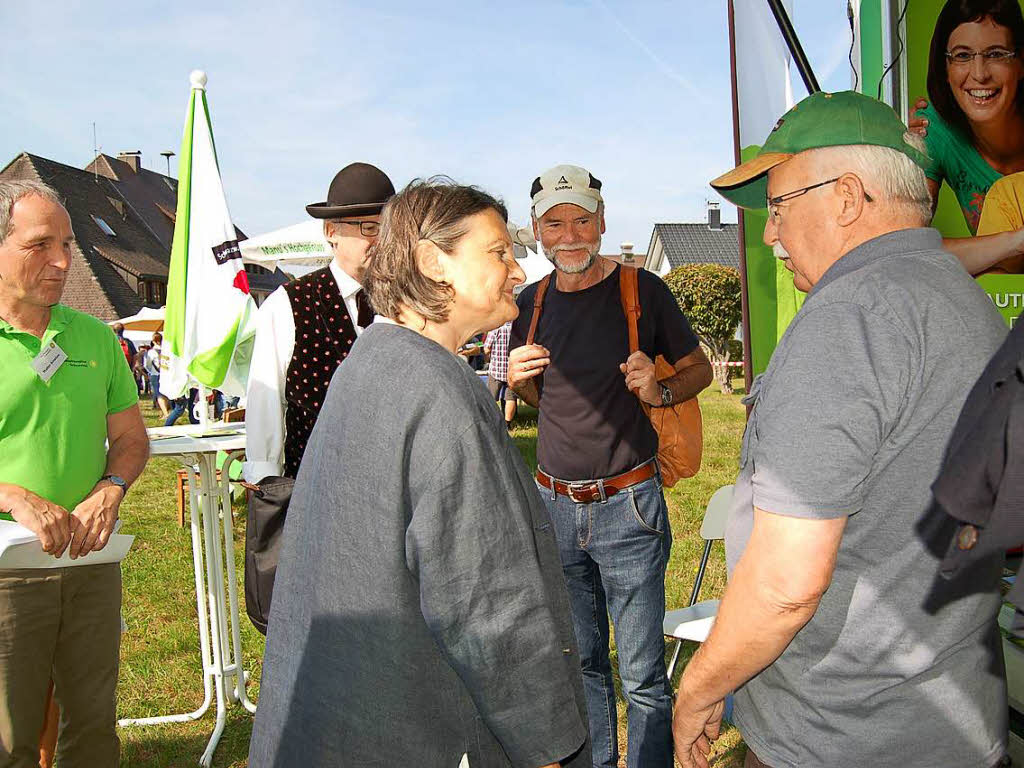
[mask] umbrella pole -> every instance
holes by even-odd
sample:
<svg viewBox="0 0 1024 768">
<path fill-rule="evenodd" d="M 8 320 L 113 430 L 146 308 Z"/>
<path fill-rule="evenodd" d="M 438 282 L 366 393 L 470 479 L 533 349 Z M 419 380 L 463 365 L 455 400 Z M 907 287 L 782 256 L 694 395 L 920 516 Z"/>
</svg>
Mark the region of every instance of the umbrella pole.
<svg viewBox="0 0 1024 768">
<path fill-rule="evenodd" d="M 209 412 L 207 398 L 208 393 L 206 386 L 200 383 L 198 386 L 199 425 L 204 434 L 209 428 Z"/>
</svg>

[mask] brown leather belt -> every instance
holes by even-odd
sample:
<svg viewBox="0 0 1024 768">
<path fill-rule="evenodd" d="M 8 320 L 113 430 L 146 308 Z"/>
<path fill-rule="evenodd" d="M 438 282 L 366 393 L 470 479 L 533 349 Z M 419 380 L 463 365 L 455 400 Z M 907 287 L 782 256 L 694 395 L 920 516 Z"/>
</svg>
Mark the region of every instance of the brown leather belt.
<svg viewBox="0 0 1024 768">
<path fill-rule="evenodd" d="M 594 480 L 576 481 L 567 482 L 551 477 L 538 468 L 536 475 L 537 482 L 542 486 L 559 494 L 567 497 L 575 503 L 589 503 L 606 501 L 608 497 L 655 476 L 657 469 L 656 462 L 652 460 L 616 476 Z"/>
</svg>

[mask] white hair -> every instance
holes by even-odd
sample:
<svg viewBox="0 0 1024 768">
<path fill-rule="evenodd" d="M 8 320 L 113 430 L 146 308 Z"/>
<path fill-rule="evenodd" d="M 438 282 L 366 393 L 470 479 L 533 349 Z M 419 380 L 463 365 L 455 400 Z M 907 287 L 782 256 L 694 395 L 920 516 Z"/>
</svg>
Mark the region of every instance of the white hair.
<svg viewBox="0 0 1024 768">
<path fill-rule="evenodd" d="M 0 179 L 0 246 L 13 231 L 12 214 L 14 205 L 23 198 L 33 195 L 40 197 L 63 207 L 63 203 L 57 192 L 51 186 L 39 181 L 29 180 L 9 181 Z"/>
<path fill-rule="evenodd" d="M 874 199 L 895 207 L 927 224 L 932 216 L 932 203 L 924 170 L 904 153 L 887 147 L 871 145 L 841 145 L 810 150 L 814 160 L 826 175 L 852 173 L 860 177 L 866 191 Z M 904 135 L 904 140 L 923 155 L 927 153 L 922 138 L 909 132 Z"/>
</svg>

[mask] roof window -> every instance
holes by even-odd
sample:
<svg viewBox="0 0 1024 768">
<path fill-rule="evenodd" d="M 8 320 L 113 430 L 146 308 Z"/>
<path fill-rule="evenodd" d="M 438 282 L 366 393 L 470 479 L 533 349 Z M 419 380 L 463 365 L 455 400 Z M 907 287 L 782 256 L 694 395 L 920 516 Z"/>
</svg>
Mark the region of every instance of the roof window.
<svg viewBox="0 0 1024 768">
<path fill-rule="evenodd" d="M 116 237 L 116 233 L 103 218 L 93 215 L 91 217 L 100 229 L 107 235 L 111 237 Z"/>
</svg>

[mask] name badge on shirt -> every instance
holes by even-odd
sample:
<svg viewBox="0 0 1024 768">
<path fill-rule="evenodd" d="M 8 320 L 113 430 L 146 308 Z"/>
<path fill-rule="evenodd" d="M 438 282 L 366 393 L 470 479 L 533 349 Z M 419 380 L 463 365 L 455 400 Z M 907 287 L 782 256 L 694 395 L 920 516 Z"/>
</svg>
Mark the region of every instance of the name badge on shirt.
<svg viewBox="0 0 1024 768">
<path fill-rule="evenodd" d="M 67 355 L 56 343 L 51 341 L 41 351 L 33 360 L 31 364 L 36 373 L 44 382 L 48 382 L 63 362 L 69 359 Z"/>
</svg>

